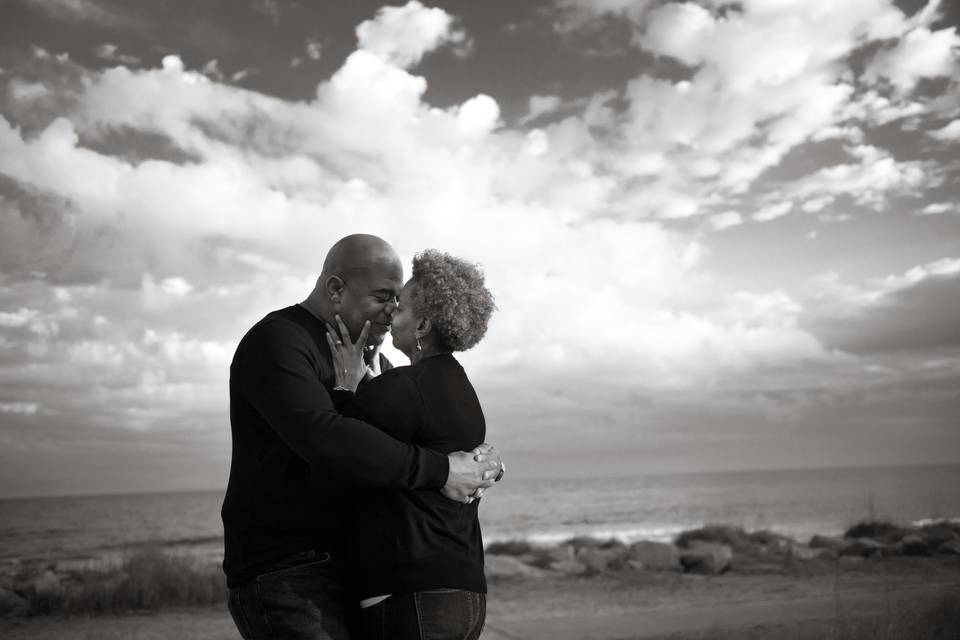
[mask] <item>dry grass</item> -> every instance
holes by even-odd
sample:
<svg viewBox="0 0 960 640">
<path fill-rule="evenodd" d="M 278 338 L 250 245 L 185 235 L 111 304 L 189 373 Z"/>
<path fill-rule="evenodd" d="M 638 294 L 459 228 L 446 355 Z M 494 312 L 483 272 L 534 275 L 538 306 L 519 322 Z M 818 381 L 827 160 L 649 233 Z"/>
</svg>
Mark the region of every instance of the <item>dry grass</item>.
<svg viewBox="0 0 960 640">
<path fill-rule="evenodd" d="M 128 557 L 119 569 L 107 571 L 85 570 L 73 571 L 61 576 L 59 588 L 45 588 L 38 590 L 30 580 L 21 591 L 30 604 L 32 614 L 54 614 L 65 613 L 98 614 L 117 613 L 134 610 L 158 610 L 171 607 L 199 607 L 220 604 L 226 602 L 226 585 L 224 576 L 218 565 L 201 563 L 192 558 L 166 554 L 159 550 L 146 550 L 137 552 Z"/>
</svg>

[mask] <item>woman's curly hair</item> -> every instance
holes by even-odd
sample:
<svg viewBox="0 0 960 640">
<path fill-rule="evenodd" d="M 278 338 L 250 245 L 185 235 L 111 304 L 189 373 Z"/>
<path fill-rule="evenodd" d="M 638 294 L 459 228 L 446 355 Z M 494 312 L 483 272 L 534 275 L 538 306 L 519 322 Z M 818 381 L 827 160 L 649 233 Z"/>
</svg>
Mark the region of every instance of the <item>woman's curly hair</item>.
<svg viewBox="0 0 960 640">
<path fill-rule="evenodd" d="M 417 314 L 429 318 L 438 334 L 442 347 L 455 351 L 465 351 L 476 345 L 485 335 L 490 317 L 496 308 L 493 296 L 484 283 L 484 274 L 478 265 L 436 250 L 428 249 L 416 255 L 413 261 L 413 279 L 417 285 L 414 291 L 413 304 Z"/>
</svg>

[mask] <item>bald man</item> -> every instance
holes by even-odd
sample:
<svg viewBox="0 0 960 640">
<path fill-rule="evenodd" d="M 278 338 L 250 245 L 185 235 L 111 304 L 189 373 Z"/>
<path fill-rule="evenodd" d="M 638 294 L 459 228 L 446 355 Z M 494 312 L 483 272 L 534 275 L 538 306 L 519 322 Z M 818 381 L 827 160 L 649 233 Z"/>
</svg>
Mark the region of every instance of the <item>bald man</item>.
<svg viewBox="0 0 960 640">
<path fill-rule="evenodd" d="M 378 237 L 359 234 L 343 238 L 330 249 L 314 289 L 304 302 L 271 313 L 256 324 L 240 341 L 230 369 L 230 404 L 233 445 L 231 470 L 222 511 L 225 534 L 224 568 L 230 592 L 229 608 L 243 639 L 280 638 L 291 640 L 350 640 L 346 622 L 350 602 L 343 558 L 350 531 L 349 488 L 437 489 L 453 500 L 468 502 L 478 489 L 489 487 L 502 466 L 496 452 L 484 444 L 475 451 L 447 455 L 397 441 L 369 424 L 337 415 L 329 393 L 334 376 L 324 325 L 339 315 L 355 341 L 369 320 L 368 344 L 372 347 L 382 342 L 389 328 L 403 280 L 402 262 L 390 245 Z M 382 358 L 382 368 L 391 366 Z"/>
</svg>

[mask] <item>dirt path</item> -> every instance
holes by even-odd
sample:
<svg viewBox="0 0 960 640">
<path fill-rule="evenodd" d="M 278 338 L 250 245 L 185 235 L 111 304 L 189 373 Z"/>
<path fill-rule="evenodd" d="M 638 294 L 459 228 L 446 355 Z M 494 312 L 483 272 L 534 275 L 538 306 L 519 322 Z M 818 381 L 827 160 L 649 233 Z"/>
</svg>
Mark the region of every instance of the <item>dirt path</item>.
<svg viewBox="0 0 960 640">
<path fill-rule="evenodd" d="M 704 631 L 717 630 L 735 630 L 752 631 L 751 637 L 777 638 L 798 636 L 790 631 L 804 626 L 824 628 L 832 626 L 839 620 L 847 623 L 873 617 L 879 617 L 905 610 L 943 595 L 945 585 L 936 585 L 887 591 L 850 592 L 837 596 L 808 597 L 796 599 L 781 599 L 759 602 L 744 602 L 692 607 L 688 605 L 642 609 L 620 614 L 588 615 L 578 614 L 505 622 L 490 619 L 483 640 L 633 640 L 669 637 L 680 638 L 696 637 Z M 960 584 L 955 584 L 953 592 L 960 603 Z"/>
</svg>

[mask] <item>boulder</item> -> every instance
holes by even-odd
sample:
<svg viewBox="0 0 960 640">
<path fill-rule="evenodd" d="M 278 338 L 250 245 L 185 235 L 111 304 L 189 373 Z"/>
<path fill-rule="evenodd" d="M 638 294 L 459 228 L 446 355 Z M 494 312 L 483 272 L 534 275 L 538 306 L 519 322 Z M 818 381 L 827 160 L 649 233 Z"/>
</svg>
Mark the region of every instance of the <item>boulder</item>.
<svg viewBox="0 0 960 640">
<path fill-rule="evenodd" d="M 30 610 L 30 605 L 28 601 L 20 595 L 9 589 L 0 588 L 0 617 L 6 618 L 9 617 L 19 617 L 26 616 Z"/>
<path fill-rule="evenodd" d="M 931 546 L 926 538 L 919 534 L 913 533 L 904 536 L 897 546 L 900 553 L 909 556 L 923 556 L 930 555 L 932 551 Z"/>
<path fill-rule="evenodd" d="M 573 546 L 569 544 L 563 544 L 544 550 L 545 555 L 550 558 L 551 563 L 558 562 L 572 561 L 575 555 L 575 551 Z"/>
<path fill-rule="evenodd" d="M 530 566 L 515 557 L 505 555 L 487 554 L 485 557 L 485 571 L 486 577 L 490 579 L 503 578 L 541 578 L 548 574 L 544 570 Z"/>
<path fill-rule="evenodd" d="M 886 548 L 885 544 L 869 538 L 861 537 L 847 541 L 844 547 L 840 549 L 839 555 L 844 556 L 857 556 L 866 558 L 869 557 L 879 556 L 883 554 Z"/>
<path fill-rule="evenodd" d="M 808 546 L 813 549 L 830 549 L 836 551 L 841 550 L 846 544 L 845 540 L 839 537 L 829 536 L 815 535 L 811 538 Z"/>
<path fill-rule="evenodd" d="M 960 540 L 954 539 L 943 543 L 937 547 L 937 553 L 947 555 L 960 555 Z"/>
<path fill-rule="evenodd" d="M 625 564 L 627 555 L 627 547 L 596 548 L 584 547 L 577 551 L 575 558 L 577 562 L 581 563 L 591 572 L 599 573 L 611 568 L 619 568 Z"/>
<path fill-rule="evenodd" d="M 693 573 L 699 573 L 709 575 L 715 575 L 723 572 L 729 567 L 733 557 L 733 552 L 730 546 L 714 543 L 694 542 L 691 546 L 680 551 L 680 561 L 685 571 Z"/>
<path fill-rule="evenodd" d="M 528 565 L 540 568 L 547 568 L 552 564 L 556 562 L 565 562 L 575 560 L 575 550 L 573 546 L 568 544 L 562 544 L 554 547 L 535 547 L 529 552 L 518 556 L 519 559 Z"/>
<path fill-rule="evenodd" d="M 926 540 L 931 549 L 937 549 L 943 544 L 957 538 L 957 535 L 952 524 L 948 522 L 936 522 L 922 527 L 919 532 Z"/>
<path fill-rule="evenodd" d="M 906 533 L 908 533 L 907 529 L 892 522 L 880 520 L 871 520 L 861 522 L 847 530 L 845 534 L 845 538 L 852 539 L 867 538 L 887 544 L 893 544 L 900 541 Z"/>
<path fill-rule="evenodd" d="M 648 541 L 639 541 L 630 546 L 628 552 L 629 563 L 633 566 L 640 565 L 645 569 L 657 571 L 682 571 L 683 567 L 680 562 L 680 552 L 673 544 Z"/>
</svg>

